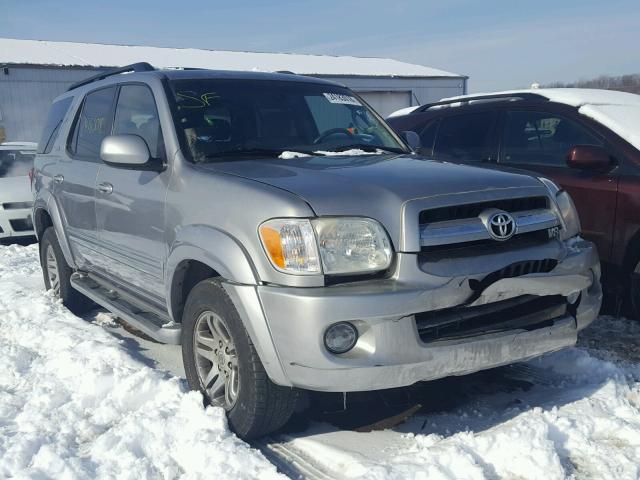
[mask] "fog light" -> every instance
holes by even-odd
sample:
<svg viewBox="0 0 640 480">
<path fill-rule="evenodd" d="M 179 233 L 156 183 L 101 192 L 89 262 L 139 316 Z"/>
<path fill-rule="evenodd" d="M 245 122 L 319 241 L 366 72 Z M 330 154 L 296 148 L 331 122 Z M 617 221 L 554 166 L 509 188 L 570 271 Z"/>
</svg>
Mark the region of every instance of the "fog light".
<svg viewBox="0 0 640 480">
<path fill-rule="evenodd" d="M 352 349 L 356 344 L 358 337 L 358 333 L 356 327 L 352 324 L 348 322 L 340 322 L 332 325 L 326 329 L 324 336 L 324 344 L 328 351 L 335 354 L 342 354 Z"/>
</svg>

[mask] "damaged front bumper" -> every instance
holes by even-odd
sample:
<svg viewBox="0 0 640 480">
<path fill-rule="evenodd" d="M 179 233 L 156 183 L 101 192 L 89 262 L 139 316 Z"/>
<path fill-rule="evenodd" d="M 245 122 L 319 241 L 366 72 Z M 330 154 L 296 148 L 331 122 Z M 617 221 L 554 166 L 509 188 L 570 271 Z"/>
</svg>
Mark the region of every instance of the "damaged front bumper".
<svg viewBox="0 0 640 480">
<path fill-rule="evenodd" d="M 395 275 L 388 279 L 324 287 L 300 288 L 263 285 L 257 287 L 226 284 L 227 290 L 237 305 L 270 378 L 277 383 L 311 390 L 340 392 L 373 390 L 405 386 L 421 381 L 468 373 L 528 359 L 575 344 L 578 332 L 597 317 L 602 299 L 599 262 L 594 245 L 579 238 L 566 242 L 555 241 L 519 252 L 481 255 L 458 262 L 422 262 L 417 254 L 398 254 Z M 528 297 L 552 299 L 556 304 L 545 311 L 558 315 L 536 324 L 535 313 L 528 323 L 518 323 L 526 313 L 499 328 L 490 323 L 484 328 L 442 335 L 424 335 L 422 329 L 425 312 L 437 322 L 438 317 L 465 314 L 503 302 Z M 358 328 L 359 338 L 354 348 L 341 356 L 332 354 L 324 347 L 323 336 L 328 325 L 346 320 Z M 524 258 L 535 261 L 552 258 L 555 267 L 545 273 L 534 273 L 499 279 L 477 291 L 472 287 L 491 273 Z M 447 271 L 455 272 L 454 277 L 442 275 Z"/>
</svg>

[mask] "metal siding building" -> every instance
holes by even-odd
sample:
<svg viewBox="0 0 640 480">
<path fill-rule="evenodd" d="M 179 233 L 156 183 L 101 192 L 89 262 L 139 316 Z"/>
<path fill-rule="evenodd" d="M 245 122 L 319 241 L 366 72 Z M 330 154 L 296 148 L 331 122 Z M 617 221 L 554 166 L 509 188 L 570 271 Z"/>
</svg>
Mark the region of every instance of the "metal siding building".
<svg viewBox="0 0 640 480">
<path fill-rule="evenodd" d="M 285 70 L 335 81 L 344 84 L 360 94 L 371 106 L 384 116 L 400 108 L 427 103 L 443 98 L 466 93 L 467 76 L 389 59 L 338 56 L 241 52 L 75 43 L 6 39 L 0 38 L 0 141 L 37 141 L 51 101 L 75 82 L 108 68 L 146 61 L 159 68 L 206 68 L 228 70 L 278 71 Z"/>
</svg>

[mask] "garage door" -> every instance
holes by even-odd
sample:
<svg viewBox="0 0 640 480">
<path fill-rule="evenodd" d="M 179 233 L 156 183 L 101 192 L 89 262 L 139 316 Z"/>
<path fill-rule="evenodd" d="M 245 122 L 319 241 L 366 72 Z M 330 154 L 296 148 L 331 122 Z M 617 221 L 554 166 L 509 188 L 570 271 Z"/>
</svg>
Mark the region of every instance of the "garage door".
<svg viewBox="0 0 640 480">
<path fill-rule="evenodd" d="M 410 92 L 391 92 L 378 91 L 374 92 L 358 92 L 360 96 L 384 118 L 393 112 L 402 108 L 411 106 L 411 96 Z"/>
</svg>

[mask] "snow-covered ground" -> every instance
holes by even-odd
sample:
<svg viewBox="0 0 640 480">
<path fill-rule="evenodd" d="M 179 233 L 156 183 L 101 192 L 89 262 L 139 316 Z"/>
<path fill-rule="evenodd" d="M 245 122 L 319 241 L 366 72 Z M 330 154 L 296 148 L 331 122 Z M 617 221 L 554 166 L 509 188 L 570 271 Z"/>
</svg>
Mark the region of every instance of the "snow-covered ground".
<svg viewBox="0 0 640 480">
<path fill-rule="evenodd" d="M 39 478 L 271 478 L 280 476 L 258 448 L 292 477 L 298 472 L 319 478 L 537 479 L 583 478 L 640 479 L 640 323 L 602 317 L 582 335 L 579 346 L 528 363 L 419 385 L 409 389 L 347 398 L 347 412 L 341 412 L 329 401 L 312 400 L 309 412 L 297 416 L 284 433 L 249 447 L 228 431 L 222 410 L 202 407 L 200 395 L 188 392 L 183 381 L 179 347 L 158 345 L 124 329 L 108 314 L 98 311 L 83 319 L 75 317 L 43 290 L 36 247 L 0 246 L 0 477 Z M 383 420 L 382 426 L 396 425 L 383 431 L 376 421 L 406 411 L 412 414 L 405 423 Z"/>
</svg>

